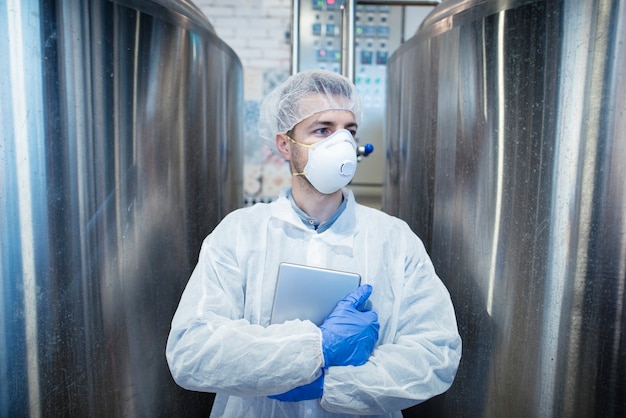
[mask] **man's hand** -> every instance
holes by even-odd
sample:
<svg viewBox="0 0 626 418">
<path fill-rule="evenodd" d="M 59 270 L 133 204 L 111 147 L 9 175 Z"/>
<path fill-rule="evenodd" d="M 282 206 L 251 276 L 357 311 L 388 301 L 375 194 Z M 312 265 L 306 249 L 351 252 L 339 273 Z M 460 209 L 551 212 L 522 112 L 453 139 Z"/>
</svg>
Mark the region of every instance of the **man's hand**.
<svg viewBox="0 0 626 418">
<path fill-rule="evenodd" d="M 285 402 L 296 402 L 304 400 L 317 399 L 322 397 L 323 391 L 324 374 L 322 373 L 316 380 L 306 385 L 300 386 L 282 394 L 269 396 L 269 398 Z"/>
<path fill-rule="evenodd" d="M 322 334 L 322 345 L 325 363 L 325 367 L 350 365 L 357 366 L 364 364 L 368 359 L 378 339 L 379 329 L 378 317 L 376 312 L 369 310 L 365 310 L 366 303 L 372 292 L 372 285 L 363 285 L 338 303 L 336 307 L 320 327 Z"/>
</svg>

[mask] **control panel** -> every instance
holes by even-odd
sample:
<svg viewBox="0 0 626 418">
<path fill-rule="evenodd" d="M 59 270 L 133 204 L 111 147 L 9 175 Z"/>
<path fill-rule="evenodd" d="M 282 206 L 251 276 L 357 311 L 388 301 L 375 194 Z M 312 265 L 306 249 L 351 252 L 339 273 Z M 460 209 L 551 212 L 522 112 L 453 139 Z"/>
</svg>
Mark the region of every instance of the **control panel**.
<svg viewBox="0 0 626 418">
<path fill-rule="evenodd" d="M 402 38 L 402 8 L 382 5 L 360 5 L 356 6 L 355 21 L 355 83 L 365 106 L 384 109 L 386 78 L 386 66 L 388 58 L 400 45 Z"/>
<path fill-rule="evenodd" d="M 357 140 L 360 145 L 368 143 L 374 144 L 374 152 L 361 162 L 351 186 L 377 189 L 373 193 L 379 193 L 382 186 L 384 158 L 383 140 L 386 92 L 386 66 L 388 58 L 401 45 L 403 34 L 403 7 L 384 5 L 360 5 L 356 3 L 354 17 L 354 81 L 361 98 L 364 112 L 363 120 L 359 128 Z M 298 47 L 294 51 L 296 66 L 295 71 L 314 69 L 323 69 L 341 73 L 342 23 L 342 8 L 343 0 L 300 0 L 296 9 L 298 13 L 293 17 L 298 20 L 298 41 L 293 44 Z"/>
<path fill-rule="evenodd" d="M 341 41 L 342 13 L 340 0 L 309 0 L 300 2 L 299 29 L 298 38 L 299 51 L 295 52 L 298 56 L 298 71 L 313 69 L 326 69 L 339 73 L 341 64 Z"/>
</svg>

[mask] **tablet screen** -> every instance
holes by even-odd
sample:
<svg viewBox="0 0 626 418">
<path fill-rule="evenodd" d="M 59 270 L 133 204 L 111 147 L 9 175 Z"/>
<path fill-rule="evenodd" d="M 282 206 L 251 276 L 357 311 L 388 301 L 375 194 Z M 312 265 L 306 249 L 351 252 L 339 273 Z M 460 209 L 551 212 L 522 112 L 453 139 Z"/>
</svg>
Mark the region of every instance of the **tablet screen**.
<svg viewBox="0 0 626 418">
<path fill-rule="evenodd" d="M 359 287 L 361 279 L 360 274 L 288 263 L 280 263 L 271 319 L 271 324 L 276 324 L 295 319 L 310 320 L 319 326 L 335 307 L 337 303 Z"/>
</svg>

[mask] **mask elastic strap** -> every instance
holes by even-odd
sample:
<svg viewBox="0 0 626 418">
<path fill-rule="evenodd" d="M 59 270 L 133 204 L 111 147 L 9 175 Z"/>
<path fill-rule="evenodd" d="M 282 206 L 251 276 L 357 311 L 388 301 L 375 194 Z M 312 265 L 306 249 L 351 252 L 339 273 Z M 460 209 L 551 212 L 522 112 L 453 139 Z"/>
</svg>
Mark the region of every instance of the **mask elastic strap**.
<svg viewBox="0 0 626 418">
<path fill-rule="evenodd" d="M 285 134 L 289 140 L 293 143 L 301 146 L 306 148 L 313 149 L 315 148 L 315 144 L 304 144 L 299 142 L 295 140 L 285 133 Z"/>
<path fill-rule="evenodd" d="M 285 132 L 285 134 L 290 141 L 295 144 L 302 146 L 306 148 L 313 149 L 315 148 L 315 144 L 310 145 L 308 144 L 304 144 L 296 141 L 287 134 Z M 303 172 L 297 173 L 293 173 L 292 176 L 306 176 L 307 172 L 305 171 Z"/>
</svg>

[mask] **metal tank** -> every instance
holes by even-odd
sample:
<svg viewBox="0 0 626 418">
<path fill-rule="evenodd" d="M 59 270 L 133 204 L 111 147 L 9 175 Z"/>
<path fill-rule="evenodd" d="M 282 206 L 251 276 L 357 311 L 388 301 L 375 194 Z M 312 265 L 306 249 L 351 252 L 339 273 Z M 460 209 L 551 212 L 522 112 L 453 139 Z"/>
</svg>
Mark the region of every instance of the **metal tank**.
<svg viewBox="0 0 626 418">
<path fill-rule="evenodd" d="M 451 292 L 464 345 L 463 357 L 455 382 L 447 393 L 405 412 L 405 416 L 468 417 L 625 417 L 626 413 L 626 137 L 626 3 L 622 0 L 591 0 L 533 1 L 529 0 L 465 1 L 446 0 L 431 13 L 414 36 L 390 58 L 386 141 L 386 177 L 384 187 L 384 210 L 407 220 L 425 242 L 439 274 Z"/>
<path fill-rule="evenodd" d="M 0 281 L 0 417 L 112 417 L 207 416 L 213 396 L 185 391 L 172 381 L 164 355 L 170 322 L 183 289 L 196 262 L 201 241 L 227 212 L 242 205 L 241 157 L 243 104 L 242 67 L 236 55 L 215 33 L 207 19 L 186 0 L 80 0 L 34 1 L 10 0 L 0 3 Z"/>
</svg>

